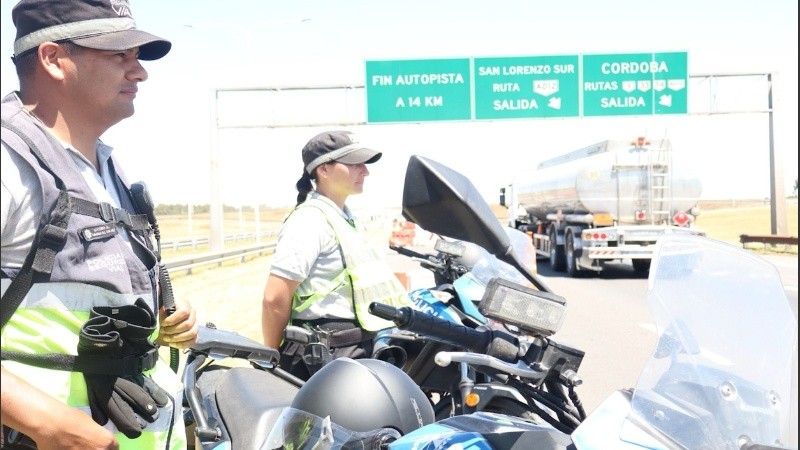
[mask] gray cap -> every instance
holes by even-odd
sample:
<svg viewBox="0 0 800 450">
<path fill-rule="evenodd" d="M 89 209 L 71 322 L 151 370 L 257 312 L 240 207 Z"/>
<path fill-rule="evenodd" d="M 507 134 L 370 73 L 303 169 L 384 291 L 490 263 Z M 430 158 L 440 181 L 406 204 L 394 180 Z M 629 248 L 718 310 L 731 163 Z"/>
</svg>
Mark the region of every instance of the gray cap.
<svg viewBox="0 0 800 450">
<path fill-rule="evenodd" d="M 16 29 L 16 36 L 14 44 L 14 58 L 35 49 L 45 42 L 70 41 L 80 46 L 98 50 L 121 51 L 139 47 L 139 60 L 154 60 L 165 56 L 171 48 L 171 43 L 164 39 L 137 29 L 127 0 L 22 0 L 12 9 L 12 19 Z"/>
<path fill-rule="evenodd" d="M 315 168 L 322 164 L 335 161 L 347 164 L 359 164 L 363 163 L 370 164 L 378 161 L 383 153 L 364 147 L 353 133 L 348 131 L 337 130 L 323 132 L 313 137 L 302 149 L 302 157 L 306 172 L 311 174 Z"/>
</svg>

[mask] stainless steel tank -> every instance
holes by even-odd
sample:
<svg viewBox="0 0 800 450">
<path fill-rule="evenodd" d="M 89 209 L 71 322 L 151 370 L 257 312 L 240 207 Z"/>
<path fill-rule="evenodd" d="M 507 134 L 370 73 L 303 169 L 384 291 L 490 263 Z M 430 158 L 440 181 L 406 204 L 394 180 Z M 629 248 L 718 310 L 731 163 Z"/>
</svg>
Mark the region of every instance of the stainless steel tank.
<svg viewBox="0 0 800 450">
<path fill-rule="evenodd" d="M 542 162 L 535 171 L 514 182 L 513 189 L 519 203 L 530 214 L 541 219 L 552 213 L 574 214 L 599 213 L 611 214 L 619 224 L 642 222 L 642 212 L 646 213 L 648 219 L 654 216 L 670 217 L 677 212 L 689 212 L 697 203 L 702 190 L 700 179 L 692 174 L 687 164 L 680 163 L 668 139 L 649 142 L 642 140 L 637 142 L 617 141 L 606 141 Z"/>
</svg>

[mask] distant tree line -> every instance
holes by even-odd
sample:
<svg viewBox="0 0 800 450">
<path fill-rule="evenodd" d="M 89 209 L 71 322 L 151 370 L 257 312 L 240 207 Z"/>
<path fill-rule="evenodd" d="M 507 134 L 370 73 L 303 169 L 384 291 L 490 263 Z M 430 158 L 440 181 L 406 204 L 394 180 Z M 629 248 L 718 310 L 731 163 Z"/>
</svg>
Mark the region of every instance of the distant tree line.
<svg viewBox="0 0 800 450">
<path fill-rule="evenodd" d="M 189 209 L 187 204 L 160 204 L 155 206 L 155 213 L 158 215 L 187 215 L 189 210 Z M 206 204 L 207 205 L 193 205 L 193 213 L 199 213 L 197 214 L 209 213 L 210 209 L 210 205 Z"/>
</svg>

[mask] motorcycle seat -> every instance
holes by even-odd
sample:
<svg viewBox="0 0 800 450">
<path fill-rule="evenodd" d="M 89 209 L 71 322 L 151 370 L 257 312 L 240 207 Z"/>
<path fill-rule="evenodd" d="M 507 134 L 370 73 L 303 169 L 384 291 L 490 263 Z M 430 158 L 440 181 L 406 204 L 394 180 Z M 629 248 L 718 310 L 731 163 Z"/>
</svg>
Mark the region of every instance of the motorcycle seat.
<svg viewBox="0 0 800 450">
<path fill-rule="evenodd" d="M 290 405 L 299 388 L 269 372 L 245 367 L 234 367 L 227 371 L 218 381 L 216 392 L 216 401 L 223 421 L 230 436 L 233 449 L 258 449 L 266 438 L 282 411 Z"/>
</svg>

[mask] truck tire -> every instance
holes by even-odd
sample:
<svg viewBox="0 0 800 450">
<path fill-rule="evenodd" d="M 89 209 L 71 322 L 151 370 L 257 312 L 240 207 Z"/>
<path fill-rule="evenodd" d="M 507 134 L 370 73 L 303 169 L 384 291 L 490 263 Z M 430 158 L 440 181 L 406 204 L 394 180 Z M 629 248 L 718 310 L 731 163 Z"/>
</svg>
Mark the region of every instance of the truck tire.
<svg viewBox="0 0 800 450">
<path fill-rule="evenodd" d="M 638 273 L 646 273 L 650 270 L 651 260 L 647 259 L 632 259 L 632 263 L 634 271 Z"/>
<path fill-rule="evenodd" d="M 555 271 L 565 271 L 565 255 L 564 246 L 557 246 L 557 233 L 555 228 L 551 228 L 549 236 L 550 243 L 549 248 L 549 263 L 551 268 Z"/>
<path fill-rule="evenodd" d="M 581 269 L 578 265 L 575 250 L 574 234 L 572 232 L 568 232 L 565 241 L 565 262 L 567 274 L 571 277 L 576 278 L 581 276 L 583 271 Z"/>
</svg>

